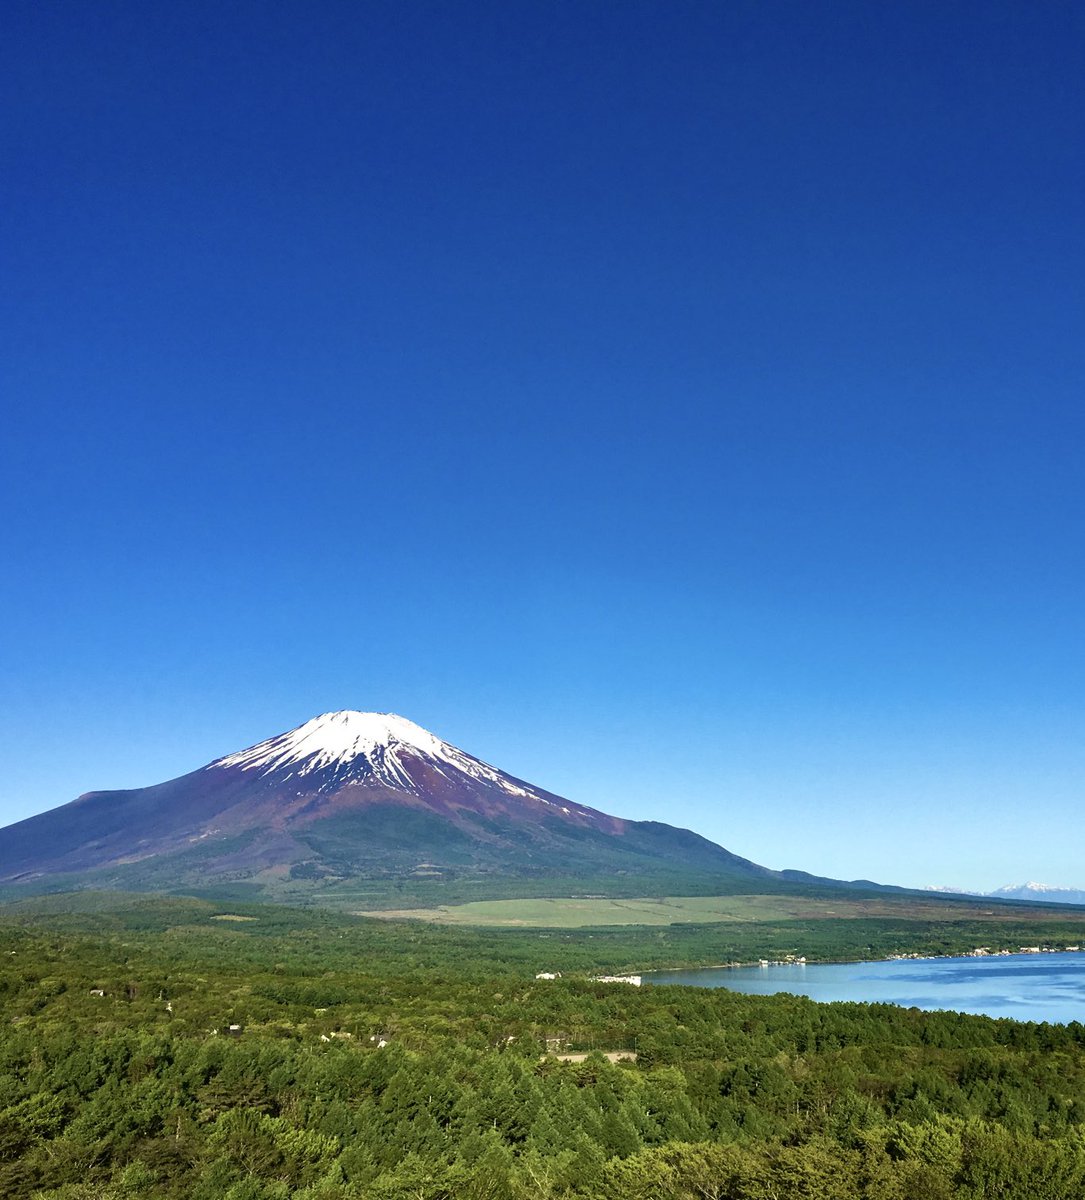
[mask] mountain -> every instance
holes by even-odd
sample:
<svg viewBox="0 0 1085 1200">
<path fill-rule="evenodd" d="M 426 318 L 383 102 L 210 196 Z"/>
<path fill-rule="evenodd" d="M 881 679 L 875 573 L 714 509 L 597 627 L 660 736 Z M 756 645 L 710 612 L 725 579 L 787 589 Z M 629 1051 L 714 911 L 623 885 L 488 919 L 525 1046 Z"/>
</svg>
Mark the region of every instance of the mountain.
<svg viewBox="0 0 1085 1200">
<path fill-rule="evenodd" d="M 1067 888 L 1035 882 L 1029 882 L 1019 885 L 1009 885 L 987 892 L 975 891 L 949 886 L 927 886 L 924 891 L 963 896 L 972 896 L 997 899 L 1085 905 L 1085 889 Z"/>
<path fill-rule="evenodd" d="M 1085 904 L 1085 889 L 1061 887 L 1034 882 L 1029 882 L 1019 885 L 1008 885 L 985 894 L 993 898 L 1040 901 L 1050 903 L 1059 903 L 1079 905 Z"/>
<path fill-rule="evenodd" d="M 458 880 L 628 877 L 647 879 L 697 875 L 770 887 L 774 881 L 823 882 L 799 872 L 775 872 L 738 856 L 692 832 L 657 822 L 623 820 L 553 794 L 482 762 L 399 715 L 343 711 L 321 715 L 293 729 L 168 782 L 136 790 L 90 792 L 65 805 L 0 830 L 0 885 L 35 889 L 62 885 L 174 890 L 242 882 L 276 895 L 348 886 L 360 880 Z"/>
</svg>

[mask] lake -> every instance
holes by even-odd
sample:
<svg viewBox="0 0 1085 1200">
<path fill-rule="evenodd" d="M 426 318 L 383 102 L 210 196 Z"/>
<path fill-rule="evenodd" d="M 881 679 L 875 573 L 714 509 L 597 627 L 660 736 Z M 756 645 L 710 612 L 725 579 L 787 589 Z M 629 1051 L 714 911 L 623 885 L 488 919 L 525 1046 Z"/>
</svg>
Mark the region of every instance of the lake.
<svg viewBox="0 0 1085 1200">
<path fill-rule="evenodd" d="M 757 994 L 792 992 L 820 1001 L 882 1002 L 931 1010 L 945 1009 L 1023 1020 L 1067 1023 L 1075 1020 L 1085 1022 L 1085 953 L 1047 953 L 984 957 L 880 961 L 836 964 L 794 964 L 644 973 L 644 982 L 727 988 L 739 992 Z"/>
</svg>

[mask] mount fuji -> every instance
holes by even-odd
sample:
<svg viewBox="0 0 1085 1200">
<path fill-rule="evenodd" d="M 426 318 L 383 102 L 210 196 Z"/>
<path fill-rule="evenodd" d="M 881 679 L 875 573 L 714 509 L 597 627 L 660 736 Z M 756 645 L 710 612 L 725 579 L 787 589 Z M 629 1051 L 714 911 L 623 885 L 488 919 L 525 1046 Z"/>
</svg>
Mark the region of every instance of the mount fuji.
<svg viewBox="0 0 1085 1200">
<path fill-rule="evenodd" d="M 170 890 L 241 882 L 272 895 L 347 885 L 358 880 L 549 879 L 700 877 L 772 887 L 773 882 L 826 882 L 800 872 L 768 870 L 692 832 L 656 822 L 625 820 L 568 800 L 512 776 L 447 743 L 411 721 L 393 714 L 341 711 L 326 714 L 169 782 L 135 790 L 90 792 L 65 805 L 0 830 L 0 885 L 37 890 L 62 886 Z"/>
</svg>

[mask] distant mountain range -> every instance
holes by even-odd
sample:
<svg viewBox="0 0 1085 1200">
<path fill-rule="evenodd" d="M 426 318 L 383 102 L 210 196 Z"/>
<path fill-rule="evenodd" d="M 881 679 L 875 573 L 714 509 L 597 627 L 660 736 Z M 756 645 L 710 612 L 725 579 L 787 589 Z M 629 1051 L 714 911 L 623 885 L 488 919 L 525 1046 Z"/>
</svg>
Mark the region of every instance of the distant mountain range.
<svg viewBox="0 0 1085 1200">
<path fill-rule="evenodd" d="M 345 711 L 323 714 L 293 729 L 168 782 L 136 790 L 90 792 L 67 804 L 0 830 L 0 885 L 32 890 L 64 886 L 180 890 L 237 882 L 276 895 L 349 887 L 362 880 L 405 881 L 578 878 L 589 884 L 600 877 L 674 881 L 695 875 L 750 890 L 809 883 L 845 886 L 796 871 L 774 871 L 749 861 L 692 832 L 659 822 L 624 820 L 568 800 L 512 776 L 455 747 L 399 715 Z"/>
<path fill-rule="evenodd" d="M 1085 889 L 1055 886 L 1036 882 L 1028 882 L 1020 885 L 1008 885 L 989 892 L 971 892 L 961 888 L 937 886 L 926 889 L 935 892 L 960 895 L 971 895 L 1002 899 L 1085 905 Z"/>
</svg>

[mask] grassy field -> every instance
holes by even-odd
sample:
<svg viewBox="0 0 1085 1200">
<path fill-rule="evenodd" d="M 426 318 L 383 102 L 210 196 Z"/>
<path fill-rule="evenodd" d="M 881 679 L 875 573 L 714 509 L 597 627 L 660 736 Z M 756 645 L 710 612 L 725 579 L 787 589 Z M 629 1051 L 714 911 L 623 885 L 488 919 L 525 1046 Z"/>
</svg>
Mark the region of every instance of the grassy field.
<svg viewBox="0 0 1085 1200">
<path fill-rule="evenodd" d="M 1052 917 L 1082 925 L 1082 935 L 1085 940 L 1085 909 L 1056 906 L 1015 906 L 954 902 L 950 908 L 943 899 L 923 900 L 915 897 L 841 898 L 790 897 L 775 895 L 660 897 L 616 899 L 594 897 L 479 901 L 428 908 L 358 912 L 354 915 L 392 919 L 415 919 L 439 924 L 551 929 L 630 925 L 661 926 L 683 923 L 751 922 L 822 919 L 851 919 L 884 917 L 926 921 L 967 920 L 1025 922 Z"/>
</svg>

